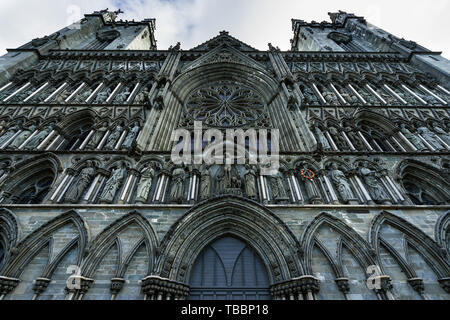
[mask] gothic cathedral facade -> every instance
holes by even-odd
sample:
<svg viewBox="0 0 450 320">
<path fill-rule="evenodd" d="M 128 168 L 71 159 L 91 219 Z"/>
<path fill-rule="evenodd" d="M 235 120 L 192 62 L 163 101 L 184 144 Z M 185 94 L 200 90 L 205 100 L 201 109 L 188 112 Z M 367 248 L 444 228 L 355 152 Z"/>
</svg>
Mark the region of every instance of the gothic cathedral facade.
<svg viewBox="0 0 450 320">
<path fill-rule="evenodd" d="M 329 13 L 331 22 L 292 20 L 293 34 L 290 52 L 269 44 L 268 51 L 260 51 L 224 32 L 190 50 L 182 50 L 179 43 L 166 50 L 156 49 L 154 18 L 138 22 L 118 20 L 118 13 L 105 10 L 85 15 L 83 19 L 51 35 L 37 38 L 0 58 L 0 300 L 178 300 L 193 299 L 355 300 L 450 299 L 450 61 L 412 41 L 403 40 L 370 24 L 362 17 L 343 12 Z M 177 163 L 173 161 L 174 131 L 181 129 L 196 135 L 195 123 L 202 122 L 201 134 L 208 129 L 220 134 L 229 129 L 268 131 L 265 142 L 278 145 L 279 171 L 268 176 L 262 173 L 263 164 Z M 275 128 L 280 134 L 276 137 L 270 134 Z"/>
</svg>

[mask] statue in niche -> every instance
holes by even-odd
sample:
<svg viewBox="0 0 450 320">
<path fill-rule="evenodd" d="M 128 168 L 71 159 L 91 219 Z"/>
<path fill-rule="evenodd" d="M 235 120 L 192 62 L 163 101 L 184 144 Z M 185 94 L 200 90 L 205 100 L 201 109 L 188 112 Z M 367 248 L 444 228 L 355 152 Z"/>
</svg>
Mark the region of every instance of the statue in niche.
<svg viewBox="0 0 450 320">
<path fill-rule="evenodd" d="M 118 124 L 115 130 L 108 136 L 107 141 L 105 147 L 105 149 L 109 150 L 113 150 L 115 147 L 119 138 L 121 137 L 123 130 L 124 132 L 123 123 L 119 123 L 121 124 Z"/>
<path fill-rule="evenodd" d="M 7 162 L 1 162 L 0 165 L 0 185 L 2 184 L 8 175 L 8 174 L 11 169 L 11 165 Z"/>
<path fill-rule="evenodd" d="M 155 174 L 156 173 L 155 168 L 155 164 L 152 162 L 146 166 L 141 172 L 141 178 L 139 184 L 137 188 L 137 196 L 136 201 L 139 202 L 143 203 L 147 202 L 148 197 L 151 190 L 152 185 Z"/>
<path fill-rule="evenodd" d="M 218 194 L 223 194 L 226 188 L 226 185 L 225 170 L 221 169 L 218 170 L 221 170 L 217 173 L 216 182 L 216 193 Z"/>
<path fill-rule="evenodd" d="M 339 150 L 348 150 L 349 148 L 349 147 L 343 136 L 340 133 L 338 129 L 332 126 L 330 126 L 328 130 Z"/>
<path fill-rule="evenodd" d="M 91 149 L 92 150 L 96 149 L 99 145 L 102 139 L 105 135 L 108 130 L 108 123 L 106 122 L 104 122 L 101 127 L 96 129 L 93 134 L 87 145 L 87 149 Z"/>
<path fill-rule="evenodd" d="M 270 188 L 272 192 L 272 200 L 277 201 L 284 201 L 289 199 L 286 192 L 283 182 L 283 176 L 278 172 L 277 174 L 271 177 L 269 177 L 269 180 Z"/>
<path fill-rule="evenodd" d="M 27 149 L 29 150 L 37 148 L 49 135 L 53 130 L 54 129 L 54 125 L 52 124 L 46 127 L 31 138 L 25 147 L 25 149 Z"/>
<path fill-rule="evenodd" d="M 91 182 L 95 175 L 95 167 L 93 161 L 87 161 L 86 167 L 82 169 L 76 182 L 73 186 L 68 193 L 65 198 L 66 201 L 72 203 L 78 203 L 78 202 L 85 191 L 89 186 Z"/>
<path fill-rule="evenodd" d="M 256 173 L 253 167 L 248 164 L 246 166 L 246 170 L 244 175 L 245 181 L 245 191 L 248 198 L 252 199 L 256 199 L 257 195 L 256 180 Z"/>
<path fill-rule="evenodd" d="M 323 93 L 322 91 L 322 95 L 326 102 L 331 105 L 339 105 L 339 102 L 337 98 L 332 92 L 328 91 L 324 91 Z"/>
<path fill-rule="evenodd" d="M 445 150 L 445 148 L 437 138 L 435 134 L 426 127 L 424 126 L 417 129 L 418 133 L 434 148 L 437 150 Z"/>
<path fill-rule="evenodd" d="M 18 149 L 32 134 L 36 130 L 37 126 L 34 124 L 33 124 L 19 134 L 8 147 L 8 148 L 13 149 Z"/>
<path fill-rule="evenodd" d="M 184 168 L 181 167 L 174 170 L 172 176 L 172 184 L 170 192 L 170 196 L 171 202 L 178 203 L 182 203 L 184 198 L 184 188 L 185 176 L 185 172 Z"/>
<path fill-rule="evenodd" d="M 308 199 L 312 204 L 318 204 L 322 203 L 322 200 L 319 192 L 314 181 L 301 176 L 301 180 L 303 181 Z M 304 165 L 303 163 L 303 167 L 304 167 L 306 171 L 308 168 L 305 163 Z"/>
<path fill-rule="evenodd" d="M 324 150 L 330 150 L 331 148 L 330 144 L 328 140 L 324 134 L 319 127 L 320 126 L 315 126 L 314 128 L 314 132 L 317 138 L 318 138 L 318 142 L 320 142 Z"/>
<path fill-rule="evenodd" d="M 366 150 L 366 146 L 364 144 L 360 139 L 357 134 L 353 131 L 353 128 L 349 127 L 345 127 L 344 130 L 346 132 L 347 136 L 354 147 L 357 151 L 362 151 Z"/>
<path fill-rule="evenodd" d="M 232 166 L 230 165 L 225 165 L 224 170 L 225 175 L 224 178 L 225 188 L 231 188 L 232 186 Z"/>
<path fill-rule="evenodd" d="M 401 131 L 406 138 L 419 150 L 422 151 L 422 150 L 426 150 L 427 148 L 421 139 L 410 131 L 406 126 L 406 125 L 402 123 L 400 126 L 401 127 Z"/>
<path fill-rule="evenodd" d="M 22 125 L 22 122 L 18 122 L 17 124 L 7 129 L 7 130 L 0 138 L 0 148 L 4 144 L 19 131 Z"/>
<path fill-rule="evenodd" d="M 5 129 L 6 123 L 6 121 L 5 120 L 1 120 L 0 123 L 0 134 L 2 134 L 4 129 Z"/>
<path fill-rule="evenodd" d="M 56 101 L 58 104 L 62 104 L 66 102 L 65 101 L 70 95 L 70 94 L 69 90 L 65 90 L 57 96 Z"/>
<path fill-rule="evenodd" d="M 111 94 L 111 89 L 109 87 L 105 90 L 101 91 L 97 96 L 95 100 L 92 102 L 95 104 L 100 104 L 104 103 L 108 99 Z"/>
<path fill-rule="evenodd" d="M 149 92 L 147 88 L 145 88 L 138 94 L 137 94 L 134 100 L 134 104 L 147 104 L 149 101 Z"/>
<path fill-rule="evenodd" d="M 357 105 L 359 104 L 359 100 L 355 95 L 351 95 L 351 94 L 344 92 L 346 93 L 341 93 L 341 95 L 345 101 L 352 105 Z"/>
<path fill-rule="evenodd" d="M 139 123 L 137 122 L 135 122 L 133 127 L 128 134 L 122 146 L 122 148 L 126 149 L 130 149 L 132 146 L 140 130 Z"/>
<path fill-rule="evenodd" d="M 118 190 L 120 187 L 125 177 L 126 173 L 126 169 L 122 163 L 115 169 L 114 168 L 110 177 L 105 184 L 105 186 L 100 197 L 100 201 L 106 203 L 112 203 Z"/>
<path fill-rule="evenodd" d="M 304 97 L 305 103 L 305 104 L 310 105 L 318 105 L 320 104 L 317 97 L 312 91 L 310 88 L 305 86 L 303 89 L 302 93 Z"/>
<path fill-rule="evenodd" d="M 208 167 L 204 164 L 201 169 L 201 175 L 200 190 L 199 195 L 200 193 L 200 198 L 201 200 L 205 200 L 209 198 L 210 196 L 211 190 L 211 186 L 210 173 Z"/>
<path fill-rule="evenodd" d="M 385 191 L 379 179 L 381 176 L 380 174 L 370 169 L 368 163 L 363 162 L 360 163 L 358 173 L 362 178 L 369 193 L 371 197 L 374 201 L 385 203 L 389 202 L 389 197 Z"/>
<path fill-rule="evenodd" d="M 127 99 L 130 94 L 130 89 L 129 87 L 125 87 L 125 89 L 121 93 L 116 96 L 115 101 L 116 103 L 121 104 L 125 103 Z"/>
<path fill-rule="evenodd" d="M 441 128 L 437 122 L 433 122 L 432 124 L 433 128 L 436 133 L 441 139 L 442 140 L 450 147 L 450 134 L 446 132 L 446 131 Z"/>
<path fill-rule="evenodd" d="M 77 95 L 79 96 L 76 98 L 76 102 L 79 103 L 85 103 L 85 102 L 90 96 L 92 92 L 92 89 L 90 88 L 89 88 L 82 93 Z"/>
<path fill-rule="evenodd" d="M 398 105 L 399 103 L 396 98 L 395 98 L 383 90 L 378 91 L 378 92 L 382 98 L 386 101 L 388 105 Z"/>
<path fill-rule="evenodd" d="M 341 198 L 343 203 L 347 203 L 351 200 L 354 199 L 353 193 L 347 178 L 346 177 L 344 173 L 339 168 L 336 162 L 331 165 L 330 176 L 330 177 L 336 187 L 337 190 Z"/>
</svg>

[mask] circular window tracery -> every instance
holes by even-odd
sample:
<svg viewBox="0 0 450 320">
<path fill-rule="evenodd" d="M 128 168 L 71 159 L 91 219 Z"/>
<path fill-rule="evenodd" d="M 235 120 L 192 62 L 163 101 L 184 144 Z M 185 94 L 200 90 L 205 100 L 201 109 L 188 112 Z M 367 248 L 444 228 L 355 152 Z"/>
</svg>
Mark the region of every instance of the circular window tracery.
<svg viewBox="0 0 450 320">
<path fill-rule="evenodd" d="M 196 121 L 201 121 L 206 125 L 218 127 L 237 127 L 246 125 L 258 120 L 264 113 L 265 107 L 262 97 L 252 89 L 242 85 L 228 81 L 220 81 L 203 87 L 197 90 L 187 99 L 186 105 L 186 114 Z"/>
</svg>

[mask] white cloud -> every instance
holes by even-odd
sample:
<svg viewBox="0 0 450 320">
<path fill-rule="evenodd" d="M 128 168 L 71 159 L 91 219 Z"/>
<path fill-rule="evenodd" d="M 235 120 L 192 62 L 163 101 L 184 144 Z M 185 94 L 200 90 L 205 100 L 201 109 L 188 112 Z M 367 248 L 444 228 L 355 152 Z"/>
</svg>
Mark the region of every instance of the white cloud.
<svg viewBox="0 0 450 320">
<path fill-rule="evenodd" d="M 419 0 L 381 0 L 372 2 L 352 0 L 325 0 L 312 2 L 307 0 L 141 0 L 0 0 L 0 54 L 6 53 L 4 49 L 17 47 L 34 38 L 52 33 L 66 26 L 74 16 L 73 5 L 78 6 L 82 14 L 106 8 L 116 9 L 118 5 L 126 12 L 119 18 L 141 20 L 147 18 L 157 18 L 157 31 L 158 49 L 165 49 L 180 40 L 183 49 L 189 49 L 217 35 L 219 31 L 226 30 L 239 39 L 261 50 L 266 50 L 269 41 L 284 50 L 290 49 L 290 40 L 292 36 L 291 25 L 291 18 L 320 21 L 328 20 L 327 12 L 341 10 L 365 16 L 368 21 L 397 36 L 415 41 L 431 50 L 443 51 L 446 56 L 450 56 L 450 44 L 446 35 L 450 27 L 448 16 L 450 7 L 450 0 L 423 1 Z"/>
</svg>

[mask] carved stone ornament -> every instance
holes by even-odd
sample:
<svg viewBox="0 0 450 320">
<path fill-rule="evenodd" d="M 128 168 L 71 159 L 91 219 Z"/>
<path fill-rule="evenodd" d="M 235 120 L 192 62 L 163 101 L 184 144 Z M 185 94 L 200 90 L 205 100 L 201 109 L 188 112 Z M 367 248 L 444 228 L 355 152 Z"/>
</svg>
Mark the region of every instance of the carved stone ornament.
<svg viewBox="0 0 450 320">
<path fill-rule="evenodd" d="M 186 114 L 191 116 L 196 121 L 201 121 L 210 126 L 223 127 L 237 127 L 246 125 L 257 120 L 264 114 L 265 106 L 261 96 L 251 89 L 229 81 L 219 81 L 200 88 L 193 93 L 188 99 L 186 105 Z"/>
<path fill-rule="evenodd" d="M 106 30 L 104 31 L 98 31 L 96 34 L 96 36 L 99 41 L 106 42 L 110 42 L 116 39 L 121 35 L 119 31 L 117 30 Z"/>
<path fill-rule="evenodd" d="M 342 44 L 341 43 L 347 44 L 352 41 L 352 37 L 353 36 L 338 32 L 332 32 L 328 34 L 328 38 L 334 41 L 338 44 Z"/>
</svg>

